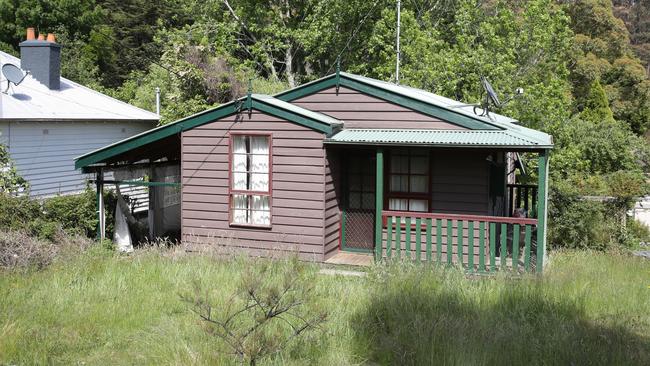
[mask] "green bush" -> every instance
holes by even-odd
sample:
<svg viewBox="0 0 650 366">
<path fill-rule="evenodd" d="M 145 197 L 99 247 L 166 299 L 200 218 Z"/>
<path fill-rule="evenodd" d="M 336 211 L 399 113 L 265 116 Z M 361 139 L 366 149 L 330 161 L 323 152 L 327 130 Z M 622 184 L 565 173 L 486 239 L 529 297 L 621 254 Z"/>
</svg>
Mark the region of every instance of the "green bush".
<svg viewBox="0 0 650 366">
<path fill-rule="evenodd" d="M 63 229 L 70 233 L 73 233 L 93 237 L 96 233 L 98 221 L 96 211 L 96 192 L 90 189 L 86 189 L 83 193 L 75 195 L 59 195 L 43 201 L 44 215 L 46 220 L 61 223 Z"/>
<path fill-rule="evenodd" d="M 604 204 L 600 202 L 587 201 L 576 198 L 560 197 L 561 193 L 552 191 L 549 208 L 549 246 L 553 248 L 559 248 L 604 249 L 616 243 L 616 221 L 604 213 Z"/>
<path fill-rule="evenodd" d="M 628 220 L 626 225 L 627 231 L 632 241 L 634 242 L 633 245 L 637 245 L 642 242 L 646 243 L 650 241 L 650 228 L 643 223 L 633 218 Z"/>
<path fill-rule="evenodd" d="M 17 197 L 6 194 L 0 193 L 0 228 L 12 230 L 21 230 L 41 239 L 54 240 L 58 233 L 62 231 L 71 235 L 80 235 L 92 238 L 96 238 L 98 222 L 96 203 L 96 193 L 88 187 L 82 194 L 56 196 L 42 201 L 24 196 Z M 106 191 L 104 197 L 107 218 L 113 217 L 116 199 L 115 193 L 111 191 Z M 106 220 L 106 237 L 112 236 L 113 228 L 113 220 Z"/>
<path fill-rule="evenodd" d="M 0 192 L 0 227 L 6 229 L 17 230 L 24 229 L 28 223 L 41 217 L 42 213 L 40 202 L 32 199 L 26 196 L 15 197 L 5 193 Z"/>
</svg>

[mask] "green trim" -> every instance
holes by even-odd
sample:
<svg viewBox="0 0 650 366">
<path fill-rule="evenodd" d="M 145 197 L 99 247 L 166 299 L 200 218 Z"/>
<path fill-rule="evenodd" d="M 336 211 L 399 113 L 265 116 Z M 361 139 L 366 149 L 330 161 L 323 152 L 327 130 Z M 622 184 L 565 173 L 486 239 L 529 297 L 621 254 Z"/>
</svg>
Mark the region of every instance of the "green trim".
<svg viewBox="0 0 650 366">
<path fill-rule="evenodd" d="M 518 271 L 519 257 L 519 248 L 520 234 L 521 230 L 519 224 L 514 224 L 513 228 L 512 251 L 512 266 L 514 271 L 516 272 Z"/>
<path fill-rule="evenodd" d="M 134 181 L 119 181 L 119 185 L 139 186 L 154 187 L 163 186 L 176 187 L 180 187 L 181 185 L 180 183 L 164 182 L 156 182 Z"/>
<path fill-rule="evenodd" d="M 240 109 L 237 102 L 231 102 L 211 110 L 205 111 L 167 125 L 153 129 L 144 133 L 103 148 L 77 158 L 75 162 L 75 169 L 79 169 L 97 163 L 139 147 L 162 139 L 239 112 Z M 244 104 L 250 103 L 250 106 L 244 105 L 245 108 L 251 107 L 255 109 L 326 134 L 331 135 L 334 128 L 330 125 L 266 103 L 253 97 L 250 98 L 246 97 Z"/>
<path fill-rule="evenodd" d="M 347 247 L 346 240 L 345 241 L 346 235 L 346 222 L 347 212 L 344 208 L 341 213 L 341 250 L 346 252 L 367 253 L 371 253 L 374 251 L 371 249 L 357 248 L 351 247 Z"/>
<path fill-rule="evenodd" d="M 547 187 L 548 181 L 548 174 L 549 168 L 548 159 L 549 151 L 545 150 L 540 152 L 538 160 L 538 188 L 537 211 L 537 217 L 538 221 L 537 230 L 537 242 L 536 265 L 536 271 L 540 274 L 543 270 L 546 252 L 546 236 L 547 208 L 548 191 Z"/>
<path fill-rule="evenodd" d="M 332 135 L 333 129 L 331 125 L 313 120 L 309 118 L 301 116 L 293 112 L 288 111 L 257 100 L 253 100 L 253 108 L 258 110 L 295 123 L 329 135 Z"/>
<path fill-rule="evenodd" d="M 228 103 L 214 109 L 206 111 L 200 113 L 164 126 L 159 127 L 141 134 L 95 151 L 77 158 L 75 162 L 75 169 L 79 169 L 89 165 L 97 163 L 128 151 L 173 135 L 177 134 L 181 132 L 235 113 L 236 109 L 235 103 Z"/>
<path fill-rule="evenodd" d="M 345 209 L 344 208 L 341 212 L 341 250 L 345 249 L 345 245 L 346 245 L 345 241 L 346 235 L 346 223 L 347 213 Z"/>
<path fill-rule="evenodd" d="M 383 183 L 384 175 L 383 171 L 384 165 L 383 158 L 384 156 L 383 149 L 380 148 L 376 150 L 376 169 L 375 206 L 375 260 L 378 261 L 381 259 L 382 251 L 382 221 L 383 199 Z M 398 242 L 401 242 L 401 238 L 398 237 Z M 408 225 L 407 230 L 410 230 L 410 225 Z"/>
<path fill-rule="evenodd" d="M 442 119 L 450 123 L 471 129 L 489 129 L 487 130 L 501 129 L 487 122 L 478 120 L 460 113 L 453 111 L 425 102 L 418 100 L 350 78 L 346 75 L 336 73 L 315 81 L 275 95 L 278 99 L 289 102 L 302 97 L 310 95 L 331 87 L 344 86 L 358 91 L 399 105 L 412 110 L 434 117 Z"/>
<path fill-rule="evenodd" d="M 102 187 L 103 172 L 100 170 L 97 174 L 98 180 L 97 178 L 96 185 L 96 209 L 98 221 L 97 228 L 96 236 L 96 240 L 100 240 L 101 238 L 101 226 L 102 218 L 101 220 L 100 199 L 103 190 Z"/>
<path fill-rule="evenodd" d="M 373 96 L 399 105 L 430 116 L 442 119 L 447 122 L 461 126 L 469 129 L 498 130 L 501 129 L 486 122 L 476 120 L 468 116 L 463 115 L 432 104 L 413 99 L 399 94 L 354 80 L 346 78 L 344 74 L 339 85 L 341 85 L 359 91 L 365 94 Z"/>
<path fill-rule="evenodd" d="M 331 87 L 336 86 L 337 82 L 335 76 L 337 75 L 333 74 L 315 81 L 297 87 L 274 95 L 275 98 L 288 102 L 308 95 L 313 94 L 327 88 Z"/>
</svg>

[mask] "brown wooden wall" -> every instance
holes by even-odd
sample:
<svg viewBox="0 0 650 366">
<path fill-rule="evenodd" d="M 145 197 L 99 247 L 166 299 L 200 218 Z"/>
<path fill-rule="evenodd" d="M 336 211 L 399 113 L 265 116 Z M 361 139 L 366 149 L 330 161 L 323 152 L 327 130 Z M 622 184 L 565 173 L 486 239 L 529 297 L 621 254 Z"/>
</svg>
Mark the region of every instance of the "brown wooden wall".
<svg viewBox="0 0 650 366">
<path fill-rule="evenodd" d="M 484 159 L 488 156 L 488 151 L 468 149 L 464 150 L 433 150 L 432 185 L 432 211 L 438 213 L 449 213 L 462 214 L 489 215 L 489 163 Z"/>
<path fill-rule="evenodd" d="M 325 242 L 324 255 L 325 259 L 337 252 L 340 242 L 340 220 L 341 216 L 342 188 L 340 185 L 341 181 L 341 162 L 339 150 L 328 149 L 325 164 L 325 214 L 324 218 Z"/>
<path fill-rule="evenodd" d="M 337 96 L 335 87 L 294 100 L 291 103 L 307 109 L 321 112 L 344 121 L 346 128 L 409 128 L 416 129 L 420 128 L 435 129 L 465 129 L 465 128 L 416 112 L 406 108 L 347 88 L 341 87 Z"/>
<path fill-rule="evenodd" d="M 182 133 L 182 214 L 183 240 L 197 245 L 208 244 L 245 251 L 253 255 L 272 255 L 271 251 L 289 251 L 298 252 L 302 258 L 322 261 L 324 252 L 325 204 L 325 156 L 323 146 L 323 134 L 278 118 L 254 111 L 251 117 L 245 112 L 238 118 L 231 116 L 198 127 Z M 228 213 L 229 131 L 272 132 L 272 229 L 234 227 L 230 226 Z"/>
</svg>

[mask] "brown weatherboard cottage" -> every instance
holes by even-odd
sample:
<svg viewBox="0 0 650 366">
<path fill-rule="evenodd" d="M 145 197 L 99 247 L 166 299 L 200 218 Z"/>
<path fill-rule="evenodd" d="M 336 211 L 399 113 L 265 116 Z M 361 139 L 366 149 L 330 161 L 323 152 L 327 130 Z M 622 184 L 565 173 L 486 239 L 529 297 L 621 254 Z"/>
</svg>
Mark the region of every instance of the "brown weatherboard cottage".
<svg viewBox="0 0 650 366">
<path fill-rule="evenodd" d="M 471 106 L 420 90 L 340 72 L 273 96 L 254 94 L 124 140 L 75 159 L 76 168 L 95 173 L 99 190 L 106 184 L 164 185 L 180 190 L 180 237 L 187 243 L 230 247 L 256 255 L 270 255 L 274 251 L 294 251 L 307 260 L 326 261 L 344 250 L 372 254 L 376 258 L 404 258 L 461 265 L 470 272 L 486 272 L 498 270 L 542 270 L 545 257 L 547 201 L 548 151 L 553 147 L 551 135 L 520 126 L 517 121 L 495 114 L 477 116 Z M 178 181 L 102 181 L 104 171 L 153 169 L 158 166 L 171 167 L 179 177 Z M 516 184 L 514 172 L 523 153 L 535 153 L 538 159 L 538 185 Z"/>
</svg>

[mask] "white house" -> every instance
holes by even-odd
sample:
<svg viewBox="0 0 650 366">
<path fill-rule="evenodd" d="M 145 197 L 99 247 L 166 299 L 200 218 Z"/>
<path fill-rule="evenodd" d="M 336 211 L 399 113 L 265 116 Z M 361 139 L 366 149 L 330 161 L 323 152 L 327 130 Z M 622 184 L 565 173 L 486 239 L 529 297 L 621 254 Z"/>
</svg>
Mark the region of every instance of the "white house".
<svg viewBox="0 0 650 366">
<path fill-rule="evenodd" d="M 10 84 L 0 73 L 0 143 L 6 145 L 20 175 L 30 183 L 30 195 L 41 197 L 78 192 L 85 188 L 88 177 L 74 169 L 74 158 L 112 143 L 142 132 L 156 126 L 159 120 L 158 115 L 120 101 L 64 78 L 60 78 L 60 58 L 61 46 L 55 42 L 31 38 L 28 31 L 28 39 L 20 44 L 21 59 L 0 51 L 0 65 L 13 64 L 30 73 L 19 85 Z"/>
</svg>

